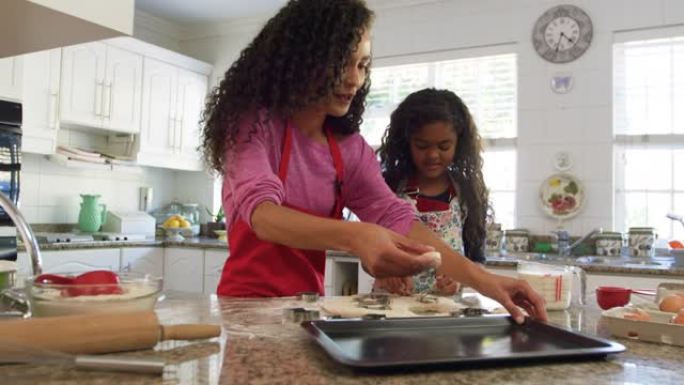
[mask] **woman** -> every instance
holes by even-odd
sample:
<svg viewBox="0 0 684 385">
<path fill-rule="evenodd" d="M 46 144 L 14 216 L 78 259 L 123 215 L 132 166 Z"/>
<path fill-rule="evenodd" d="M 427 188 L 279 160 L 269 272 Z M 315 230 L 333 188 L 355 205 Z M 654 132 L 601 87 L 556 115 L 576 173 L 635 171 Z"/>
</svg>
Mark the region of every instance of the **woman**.
<svg viewBox="0 0 684 385">
<path fill-rule="evenodd" d="M 219 295 L 242 296 L 281 296 L 303 291 L 322 291 L 326 249 L 345 250 L 359 257 L 365 269 L 376 277 L 405 276 L 438 266 L 439 262 L 423 253 L 435 249 L 441 253 L 444 274 L 466 284 L 501 302 L 521 322 L 520 304 L 533 316 L 546 320 L 542 299 L 523 281 L 492 275 L 453 251 L 429 230 L 416 221 L 410 204 L 397 198 L 385 184 L 373 151 L 358 133 L 369 87 L 369 69 L 371 58 L 370 30 L 373 15 L 362 0 L 291 0 L 269 21 L 230 68 L 208 102 L 203 133 L 204 156 L 209 165 L 224 176 L 223 202 L 228 218 L 230 257 L 227 261 L 217 291 Z M 339 221 L 344 205 L 355 212 L 362 222 Z"/>
</svg>

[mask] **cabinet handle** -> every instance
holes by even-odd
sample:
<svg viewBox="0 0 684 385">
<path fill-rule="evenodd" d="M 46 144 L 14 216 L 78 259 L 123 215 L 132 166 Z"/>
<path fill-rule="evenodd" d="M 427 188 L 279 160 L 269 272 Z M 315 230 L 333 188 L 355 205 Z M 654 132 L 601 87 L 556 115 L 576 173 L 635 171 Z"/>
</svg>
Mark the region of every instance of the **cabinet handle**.
<svg viewBox="0 0 684 385">
<path fill-rule="evenodd" d="M 50 92 L 49 99 L 48 123 L 48 127 L 52 129 L 56 129 L 57 125 L 57 112 L 58 104 L 57 106 L 58 98 L 57 92 L 52 91 L 54 92 Z"/>
<path fill-rule="evenodd" d="M 96 84 L 95 104 L 94 109 L 96 117 L 97 116 L 101 116 L 102 102 L 103 85 L 102 82 L 97 81 Z"/>
<path fill-rule="evenodd" d="M 112 91 L 112 83 L 110 82 L 103 87 L 105 87 L 104 98 L 104 111 L 103 116 L 106 118 L 111 118 L 111 107 L 112 99 L 111 95 Z"/>
<path fill-rule="evenodd" d="M 179 151 L 181 150 L 183 142 L 183 122 L 182 118 L 178 118 L 178 124 L 177 128 L 178 132 L 178 143 L 177 147 Z"/>
<path fill-rule="evenodd" d="M 171 114 L 169 118 L 169 130 L 170 134 L 168 140 L 168 145 L 171 149 L 175 147 L 175 133 L 176 119 L 172 116 L 175 114 Z"/>
</svg>

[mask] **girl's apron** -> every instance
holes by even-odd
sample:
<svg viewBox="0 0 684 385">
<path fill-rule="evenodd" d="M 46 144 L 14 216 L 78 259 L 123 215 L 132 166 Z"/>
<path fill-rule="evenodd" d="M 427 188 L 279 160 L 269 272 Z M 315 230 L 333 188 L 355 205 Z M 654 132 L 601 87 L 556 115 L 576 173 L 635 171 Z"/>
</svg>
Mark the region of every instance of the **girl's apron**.
<svg viewBox="0 0 684 385">
<path fill-rule="evenodd" d="M 223 296 L 255 297 L 293 296 L 300 292 L 317 292 L 324 296 L 325 251 L 297 249 L 259 239 L 249 226 L 239 218 L 231 227 L 228 237 L 230 255 L 225 264 L 216 293 Z M 331 131 L 326 129 L 327 139 L 336 172 L 335 191 L 335 202 L 329 218 L 342 219 L 343 202 L 341 194 L 343 175 L 343 162 L 338 145 Z M 278 173 L 281 181 L 285 186 L 292 144 L 292 128 L 288 121 L 286 129 Z M 318 215 L 305 209 L 296 207 L 284 201 L 283 206 L 314 215 Z"/>
<path fill-rule="evenodd" d="M 454 250 L 464 253 L 462 231 L 466 214 L 459 201 L 456 195 L 458 190 L 454 180 L 450 178 L 451 183 L 449 189 L 451 197 L 450 202 L 447 203 L 425 198 L 419 195 L 419 191 L 415 182 L 411 180 L 403 182 L 399 187 L 400 197 L 410 202 L 413 206 L 420 221 L 433 231 Z M 432 289 L 436 289 L 435 285 L 436 279 L 435 269 L 429 269 L 414 276 L 414 292 L 425 292 Z"/>
</svg>

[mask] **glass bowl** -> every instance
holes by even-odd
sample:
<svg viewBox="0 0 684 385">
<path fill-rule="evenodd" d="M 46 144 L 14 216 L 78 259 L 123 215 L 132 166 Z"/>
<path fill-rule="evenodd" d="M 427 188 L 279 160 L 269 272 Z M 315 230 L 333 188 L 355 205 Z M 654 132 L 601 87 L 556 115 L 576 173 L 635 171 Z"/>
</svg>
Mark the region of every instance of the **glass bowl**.
<svg viewBox="0 0 684 385">
<path fill-rule="evenodd" d="M 69 284 L 41 283 L 35 282 L 35 277 L 26 279 L 24 288 L 28 299 L 31 316 L 41 317 L 110 312 L 130 312 L 151 310 L 161 298 L 163 279 L 149 275 L 127 272 L 122 272 L 118 274 L 120 280 L 118 284 Z M 65 273 L 60 275 L 68 277 L 76 277 L 79 273 Z"/>
</svg>

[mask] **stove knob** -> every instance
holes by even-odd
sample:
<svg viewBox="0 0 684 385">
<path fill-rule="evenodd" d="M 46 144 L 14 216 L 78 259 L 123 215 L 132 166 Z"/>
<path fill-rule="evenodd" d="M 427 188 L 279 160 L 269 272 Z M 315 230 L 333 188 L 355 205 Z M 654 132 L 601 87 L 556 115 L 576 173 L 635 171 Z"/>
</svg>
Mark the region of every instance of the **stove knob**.
<svg viewBox="0 0 684 385">
<path fill-rule="evenodd" d="M 71 242 L 71 239 L 70 238 L 66 238 L 65 241 L 66 242 Z"/>
<path fill-rule="evenodd" d="M 124 241 L 128 240 L 128 238 L 124 236 L 123 239 Z"/>
</svg>

